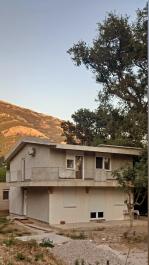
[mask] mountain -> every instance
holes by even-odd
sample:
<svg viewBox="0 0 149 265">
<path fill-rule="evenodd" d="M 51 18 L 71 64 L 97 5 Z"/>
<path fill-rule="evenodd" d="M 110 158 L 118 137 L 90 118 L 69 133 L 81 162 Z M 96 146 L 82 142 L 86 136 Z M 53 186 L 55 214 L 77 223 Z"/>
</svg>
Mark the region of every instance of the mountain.
<svg viewBox="0 0 149 265">
<path fill-rule="evenodd" d="M 64 137 L 62 137 L 62 135 L 61 120 L 52 116 L 46 115 L 21 107 L 5 102 L 0 100 L 0 157 L 5 155 L 9 150 L 14 143 L 20 138 L 24 136 L 27 136 L 40 137 L 48 139 L 52 142 L 62 143 L 64 141 Z"/>
</svg>

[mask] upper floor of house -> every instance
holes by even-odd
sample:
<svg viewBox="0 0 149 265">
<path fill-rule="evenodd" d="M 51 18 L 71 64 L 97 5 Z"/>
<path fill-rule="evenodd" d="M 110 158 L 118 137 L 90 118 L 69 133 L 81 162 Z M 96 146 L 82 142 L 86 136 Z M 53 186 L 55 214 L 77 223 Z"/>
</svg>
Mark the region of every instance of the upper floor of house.
<svg viewBox="0 0 149 265">
<path fill-rule="evenodd" d="M 113 176 L 112 172 L 117 169 L 128 166 L 133 166 L 133 161 L 136 156 L 140 155 L 142 149 L 137 148 L 117 146 L 101 145 L 97 147 L 51 143 L 46 140 L 34 138 L 24 138 L 15 145 L 6 157 L 6 160 L 8 164 L 7 181 L 12 185 L 25 187 L 26 186 L 86 186 L 84 187 L 93 186 L 109 186 L 109 187 L 117 185 L 116 181 Z"/>
</svg>

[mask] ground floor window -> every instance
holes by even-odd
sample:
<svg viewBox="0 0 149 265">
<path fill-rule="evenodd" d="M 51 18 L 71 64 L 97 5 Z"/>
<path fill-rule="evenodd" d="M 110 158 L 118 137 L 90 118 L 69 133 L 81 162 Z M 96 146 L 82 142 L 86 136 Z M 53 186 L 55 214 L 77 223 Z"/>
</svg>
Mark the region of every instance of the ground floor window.
<svg viewBox="0 0 149 265">
<path fill-rule="evenodd" d="M 90 212 L 90 219 L 97 219 L 104 218 L 104 213 L 102 212 Z"/>
<path fill-rule="evenodd" d="M 9 198 L 9 190 L 3 190 L 3 200 L 8 200 Z"/>
</svg>

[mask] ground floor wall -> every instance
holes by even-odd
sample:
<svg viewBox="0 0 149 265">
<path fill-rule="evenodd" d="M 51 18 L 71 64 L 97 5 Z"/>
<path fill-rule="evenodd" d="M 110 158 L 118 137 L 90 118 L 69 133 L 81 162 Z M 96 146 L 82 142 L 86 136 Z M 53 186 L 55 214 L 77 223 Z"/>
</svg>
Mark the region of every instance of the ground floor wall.
<svg viewBox="0 0 149 265">
<path fill-rule="evenodd" d="M 27 204 L 26 215 L 31 218 L 37 219 L 45 222 L 49 222 L 49 197 L 48 188 L 31 188 L 27 189 Z"/>
<path fill-rule="evenodd" d="M 67 223 L 86 222 L 93 220 L 103 219 L 108 220 L 120 220 L 124 219 L 123 211 L 127 209 L 124 203 L 125 199 L 125 195 L 121 189 L 115 188 L 96 188 L 74 187 L 56 187 L 52 188 L 36 187 L 32 187 L 24 189 L 22 188 L 15 188 L 11 187 L 10 194 L 10 213 L 22 215 L 52 224 L 59 224 L 63 222 Z"/>
<path fill-rule="evenodd" d="M 50 224 L 58 224 L 61 222 L 71 223 L 80 222 L 88 222 L 92 220 L 98 219 L 98 213 L 102 213 L 105 220 L 120 220 L 124 219 L 123 211 L 126 209 L 124 204 L 125 196 L 123 192 L 119 189 L 115 188 L 76 188 L 54 188 L 52 192 L 49 195 L 50 207 L 49 216 L 49 220 Z M 95 215 L 96 212 L 96 218 L 90 218 Z"/>
<path fill-rule="evenodd" d="M 2 182 L 0 182 L 0 211 L 8 211 L 9 207 L 9 188 L 7 184 L 8 183 Z"/>
<path fill-rule="evenodd" d="M 23 189 L 19 187 L 10 187 L 9 196 L 9 210 L 10 214 L 23 215 Z"/>
</svg>

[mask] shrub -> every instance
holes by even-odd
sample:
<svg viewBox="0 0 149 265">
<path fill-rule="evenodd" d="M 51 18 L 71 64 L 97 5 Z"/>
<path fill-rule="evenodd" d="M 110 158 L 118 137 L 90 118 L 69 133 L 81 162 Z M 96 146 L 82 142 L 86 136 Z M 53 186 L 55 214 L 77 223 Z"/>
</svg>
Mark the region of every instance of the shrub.
<svg viewBox="0 0 149 265">
<path fill-rule="evenodd" d="M 43 261 L 43 253 L 38 253 L 40 254 L 36 254 L 35 257 L 35 261 Z"/>
<path fill-rule="evenodd" d="M 27 258 L 21 253 L 17 253 L 16 256 L 16 260 L 19 261 L 25 260 Z"/>
<path fill-rule="evenodd" d="M 41 244 L 40 242 L 40 246 L 44 247 L 48 247 L 53 248 L 54 246 L 53 241 L 49 239 L 43 239 Z"/>
<path fill-rule="evenodd" d="M 6 239 L 2 242 L 8 247 L 9 247 L 15 244 L 15 240 L 12 236 L 11 238 Z"/>
<path fill-rule="evenodd" d="M 82 239 L 83 240 L 87 238 L 87 237 L 84 232 L 80 232 L 79 234 L 72 234 L 69 236 L 73 239 L 80 239 L 81 240 Z"/>
</svg>

